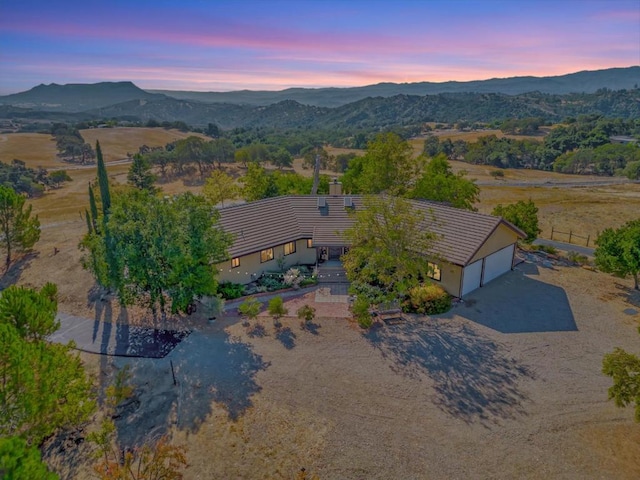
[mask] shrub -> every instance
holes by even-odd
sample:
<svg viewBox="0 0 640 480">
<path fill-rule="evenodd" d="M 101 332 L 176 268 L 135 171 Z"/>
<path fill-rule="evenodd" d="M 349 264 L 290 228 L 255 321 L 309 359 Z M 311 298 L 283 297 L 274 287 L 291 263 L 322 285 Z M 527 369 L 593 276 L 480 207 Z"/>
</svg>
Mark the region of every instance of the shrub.
<svg viewBox="0 0 640 480">
<path fill-rule="evenodd" d="M 223 299 L 230 300 L 235 299 L 241 297 L 244 293 L 244 285 L 231 282 L 221 282 L 218 287 L 218 292 Z"/>
<path fill-rule="evenodd" d="M 567 254 L 567 258 L 571 263 L 581 265 L 588 264 L 589 262 L 588 257 L 577 252 L 573 251 L 569 251 Z"/>
<path fill-rule="evenodd" d="M 260 284 L 264 287 L 266 287 L 267 291 L 273 291 L 281 289 L 285 287 L 285 285 L 281 282 L 274 278 L 268 277 L 264 277 L 260 279 Z"/>
<path fill-rule="evenodd" d="M 490 173 L 490 175 L 494 178 L 504 178 L 504 172 L 501 170 L 492 170 Z"/>
<path fill-rule="evenodd" d="M 238 309 L 239 313 L 249 320 L 255 320 L 259 314 L 261 309 L 262 305 L 258 300 L 253 297 L 249 297 L 243 302 L 239 305 Z"/>
<path fill-rule="evenodd" d="M 370 311 L 370 303 L 368 299 L 364 296 L 358 296 L 352 306 L 352 312 L 356 320 L 361 327 L 366 329 L 371 327 L 372 323 L 373 323 Z"/>
<path fill-rule="evenodd" d="M 269 301 L 268 306 L 268 311 L 273 318 L 276 325 L 281 317 L 288 314 L 288 309 L 284 305 L 282 297 L 276 296 Z"/>
<path fill-rule="evenodd" d="M 299 288 L 301 283 L 304 278 L 301 274 L 299 269 L 295 268 L 291 268 L 284 274 L 284 284 L 292 287 L 295 289 Z"/>
<path fill-rule="evenodd" d="M 544 252 L 550 254 L 554 255 L 558 252 L 556 248 L 552 246 L 542 245 L 538 245 L 534 246 L 536 250 Z"/>
<path fill-rule="evenodd" d="M 307 278 L 303 279 L 300 283 L 300 286 L 303 287 L 317 284 L 318 283 L 317 278 L 312 278 Z"/>
<path fill-rule="evenodd" d="M 405 309 L 411 312 L 430 315 L 439 314 L 448 311 L 451 307 L 451 297 L 443 288 L 438 285 L 432 284 L 424 284 L 412 288 L 409 292 L 408 302 L 405 302 Z"/>
<path fill-rule="evenodd" d="M 297 312 L 297 315 L 299 319 L 304 321 L 305 322 L 312 322 L 315 318 L 316 309 L 308 305 L 303 305 L 305 306 L 300 307 Z"/>
</svg>

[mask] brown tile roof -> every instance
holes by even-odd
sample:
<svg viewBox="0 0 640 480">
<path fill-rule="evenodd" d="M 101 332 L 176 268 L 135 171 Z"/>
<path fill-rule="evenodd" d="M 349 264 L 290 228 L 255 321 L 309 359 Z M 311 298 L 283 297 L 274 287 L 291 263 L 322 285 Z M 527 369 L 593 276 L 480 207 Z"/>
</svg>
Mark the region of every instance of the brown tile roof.
<svg viewBox="0 0 640 480">
<path fill-rule="evenodd" d="M 299 239 L 312 238 L 314 246 L 336 246 L 345 245 L 345 241 L 340 234 L 354 222 L 344 205 L 344 197 L 351 197 L 355 210 L 362 207 L 362 196 L 336 196 L 286 196 L 264 199 L 259 201 L 227 207 L 220 209 L 220 223 L 223 228 L 234 235 L 235 241 L 229 252 L 232 257 L 244 255 Z M 499 217 L 459 209 L 433 202 L 412 199 L 413 206 L 424 214 L 424 228 L 433 232 L 439 237 L 434 245 L 434 253 L 455 264 L 466 265 L 497 227 L 502 222 L 522 237 L 526 236 L 523 232 Z M 318 208 L 318 198 L 323 198 L 327 206 Z"/>
</svg>

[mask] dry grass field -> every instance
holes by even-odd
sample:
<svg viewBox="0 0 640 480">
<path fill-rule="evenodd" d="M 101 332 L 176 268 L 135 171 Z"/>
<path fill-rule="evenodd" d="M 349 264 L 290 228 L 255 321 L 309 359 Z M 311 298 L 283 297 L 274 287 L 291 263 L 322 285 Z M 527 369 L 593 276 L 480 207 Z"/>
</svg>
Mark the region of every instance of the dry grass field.
<svg viewBox="0 0 640 480">
<path fill-rule="evenodd" d="M 119 127 L 117 128 L 104 128 L 81 130 L 80 133 L 87 142 L 94 146 L 96 141 L 100 141 L 106 163 L 107 162 L 126 158 L 129 153 L 133 154 L 137 153 L 140 146 L 145 145 L 151 147 L 164 146 L 168 143 L 191 136 L 199 136 L 208 140 L 207 136 L 190 132 L 182 132 L 174 129 L 168 130 L 160 128 L 133 128 Z"/>
<path fill-rule="evenodd" d="M 61 167 L 67 164 L 58 159 L 56 145 L 55 141 L 51 135 L 34 133 L 13 133 L 9 134 L 0 134 L 0 162 L 9 163 L 14 159 L 18 159 L 26 162 L 29 166 L 34 168 L 38 167 L 49 168 Z"/>
</svg>

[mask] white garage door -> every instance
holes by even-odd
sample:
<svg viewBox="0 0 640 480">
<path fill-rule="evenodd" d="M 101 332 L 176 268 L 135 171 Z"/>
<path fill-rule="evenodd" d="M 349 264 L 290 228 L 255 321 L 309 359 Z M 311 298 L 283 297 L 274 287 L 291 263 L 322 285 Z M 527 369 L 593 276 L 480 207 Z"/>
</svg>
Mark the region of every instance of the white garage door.
<svg viewBox="0 0 640 480">
<path fill-rule="evenodd" d="M 511 270 L 512 266 L 514 250 L 514 243 L 486 257 L 485 260 L 484 270 L 482 283 L 483 285 L 503 274 Z"/>
<path fill-rule="evenodd" d="M 480 287 L 481 283 L 482 269 L 482 260 L 478 260 L 464 268 L 463 275 L 462 296 L 473 291 Z"/>
</svg>

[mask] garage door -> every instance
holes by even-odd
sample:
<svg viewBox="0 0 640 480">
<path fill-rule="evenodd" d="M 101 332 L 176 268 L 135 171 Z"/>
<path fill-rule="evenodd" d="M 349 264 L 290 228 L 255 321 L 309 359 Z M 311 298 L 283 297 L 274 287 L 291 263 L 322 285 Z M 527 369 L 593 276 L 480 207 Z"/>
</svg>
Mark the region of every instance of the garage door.
<svg viewBox="0 0 640 480">
<path fill-rule="evenodd" d="M 465 295 L 480 287 L 481 283 L 482 271 L 482 260 L 478 260 L 464 268 L 463 275 L 463 281 L 461 297 Z"/>
<path fill-rule="evenodd" d="M 514 243 L 486 257 L 485 260 L 484 270 L 482 283 L 483 285 L 503 274 L 511 270 L 512 266 L 514 250 Z"/>
</svg>

